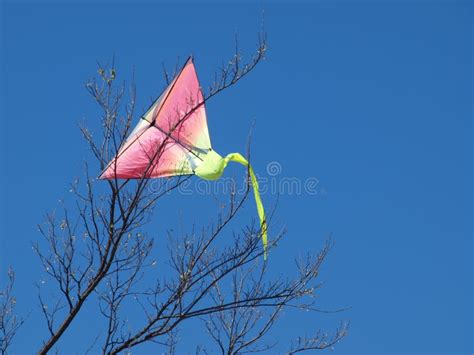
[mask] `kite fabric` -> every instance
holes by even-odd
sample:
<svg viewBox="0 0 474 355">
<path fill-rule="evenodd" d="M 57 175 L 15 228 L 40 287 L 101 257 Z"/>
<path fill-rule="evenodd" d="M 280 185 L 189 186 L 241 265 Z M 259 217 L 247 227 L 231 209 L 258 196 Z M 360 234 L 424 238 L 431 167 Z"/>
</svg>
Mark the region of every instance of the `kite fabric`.
<svg viewBox="0 0 474 355">
<path fill-rule="evenodd" d="M 195 175 L 206 180 L 218 180 L 229 162 L 237 162 L 247 167 L 251 180 L 261 227 L 261 234 L 264 250 L 264 258 L 267 258 L 267 227 L 264 209 L 261 199 L 257 180 L 252 167 L 246 159 L 239 153 L 231 153 L 224 157 L 215 152 L 212 148 L 208 130 L 204 100 L 191 56 L 181 70 L 161 95 L 140 119 L 140 121 L 119 149 L 117 154 L 100 175 L 98 179 L 131 179 L 167 177 L 183 175 Z"/>
</svg>

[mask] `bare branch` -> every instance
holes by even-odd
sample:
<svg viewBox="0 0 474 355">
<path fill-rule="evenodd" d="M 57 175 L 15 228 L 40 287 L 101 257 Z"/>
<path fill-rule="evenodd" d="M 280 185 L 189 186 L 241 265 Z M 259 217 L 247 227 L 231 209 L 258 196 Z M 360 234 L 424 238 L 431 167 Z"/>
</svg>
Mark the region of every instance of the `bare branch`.
<svg viewBox="0 0 474 355">
<path fill-rule="evenodd" d="M 332 334 L 323 333 L 322 331 L 318 331 L 314 336 L 306 337 L 299 337 L 293 345 L 291 349 L 287 354 L 290 355 L 306 351 L 315 350 L 323 350 L 327 348 L 331 348 L 339 342 L 346 336 L 349 324 L 347 322 L 343 322 Z"/>
<path fill-rule="evenodd" d="M 16 299 L 13 294 L 13 290 L 15 279 L 15 272 L 10 268 L 7 273 L 8 277 L 7 283 L 4 289 L 0 290 L 0 354 L 3 355 L 7 354 L 8 350 L 11 346 L 19 328 L 23 325 L 24 319 L 18 317 L 15 313 Z"/>
</svg>

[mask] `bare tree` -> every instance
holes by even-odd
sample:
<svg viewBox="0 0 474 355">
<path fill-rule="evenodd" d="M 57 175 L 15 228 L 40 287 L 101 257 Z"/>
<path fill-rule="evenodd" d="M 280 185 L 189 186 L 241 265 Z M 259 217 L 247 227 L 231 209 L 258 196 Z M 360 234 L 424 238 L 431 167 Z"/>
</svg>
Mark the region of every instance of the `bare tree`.
<svg viewBox="0 0 474 355">
<path fill-rule="evenodd" d="M 70 187 L 75 197 L 73 208 L 64 202 L 60 212 L 48 214 L 40 229 L 46 243 L 34 245 L 34 248 L 46 273 L 57 287 L 56 298 L 46 302 L 40 287 L 39 300 L 49 334 L 37 354 L 47 354 L 65 334 L 89 298 L 98 299 L 100 311 L 105 321 L 104 333 L 97 340 L 104 354 L 115 354 L 132 349 L 146 342 L 153 342 L 166 347 L 169 354 L 175 351 L 178 329 L 192 319 L 204 322 L 209 335 L 222 353 L 231 354 L 268 349 L 273 344 L 266 344 L 264 337 L 278 320 L 278 316 L 283 309 L 301 309 L 315 311 L 312 297 L 319 287 L 316 281 L 319 269 L 330 247 L 329 241 L 319 254 L 298 264 L 296 277 L 269 279 L 260 239 L 262 232 L 260 226 L 250 225 L 238 233 L 233 233 L 232 242 L 223 246 L 224 233 L 229 240 L 228 224 L 237 216 L 249 194 L 250 182 L 244 194 L 237 194 L 233 188 L 227 206 L 214 223 L 197 231 L 193 230 L 183 235 L 168 234 L 168 261 L 160 264 L 163 272 L 153 284 L 145 280 L 155 262 L 152 258 L 154 242 L 165 243 L 163 239 L 148 235 L 144 229 L 158 200 L 191 178 L 187 176 L 167 180 L 159 185 L 151 184 L 148 173 L 159 161 L 167 141 L 173 139 L 173 133 L 196 109 L 221 92 L 234 85 L 254 69 L 263 60 L 266 49 L 266 36 L 261 34 L 255 54 L 245 63 L 236 43 L 236 51 L 232 59 L 222 66 L 200 101 L 195 103 L 189 111 L 179 116 L 178 124 L 170 129 L 163 143 L 149 156 L 150 161 L 141 178 L 134 180 L 116 179 L 98 182 L 89 172 L 89 165 L 85 165 L 83 183 L 78 180 Z M 99 77 L 87 83 L 87 89 L 101 109 L 102 132 L 97 136 L 84 126 L 80 130 L 96 160 L 95 166 L 102 170 L 117 153 L 130 132 L 135 115 L 135 88 L 132 83 L 128 94 L 124 84 L 117 84 L 116 69 L 112 63 L 111 69 L 99 66 Z M 336 343 L 345 335 L 347 326 L 343 325 L 332 337 L 318 335 L 298 340 L 289 353 L 312 349 L 321 349 Z M 143 314 L 141 321 L 129 323 L 126 314 L 133 306 Z M 275 248 L 284 233 L 280 232 L 269 241 L 269 249 Z M 165 72 L 165 78 L 168 83 L 170 76 Z M 201 347 L 198 351 L 207 351 Z"/>
<path fill-rule="evenodd" d="M 16 299 L 13 294 L 13 290 L 15 279 L 15 274 L 12 269 L 9 269 L 7 275 L 8 275 L 7 284 L 3 290 L 0 290 L 0 354 L 5 355 L 10 347 L 17 332 L 24 322 L 24 319 L 19 317 L 14 313 L 15 311 Z"/>
</svg>

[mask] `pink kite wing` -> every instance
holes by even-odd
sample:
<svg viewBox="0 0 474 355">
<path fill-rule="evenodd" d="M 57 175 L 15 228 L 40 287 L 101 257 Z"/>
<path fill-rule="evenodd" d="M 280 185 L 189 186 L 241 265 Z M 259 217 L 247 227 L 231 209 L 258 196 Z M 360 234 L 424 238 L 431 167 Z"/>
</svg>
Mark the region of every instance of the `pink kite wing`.
<svg viewBox="0 0 474 355">
<path fill-rule="evenodd" d="M 152 178 L 180 175 L 192 174 L 194 169 L 193 164 L 193 156 L 181 146 L 171 141 L 167 135 L 156 129 L 152 128 L 146 130 L 115 159 L 110 163 L 104 172 L 100 176 L 101 179 L 114 179 L 112 178 L 125 179 Z"/>
<path fill-rule="evenodd" d="M 197 76 L 196 70 L 192 58 L 189 58 L 181 71 L 176 77 L 165 92 L 166 96 L 161 99 L 159 104 L 153 109 L 150 109 L 145 119 L 164 131 L 171 134 L 174 138 L 185 145 L 189 145 L 200 150 L 209 150 L 211 147 L 208 130 L 204 100 Z"/>
<path fill-rule="evenodd" d="M 99 178 L 104 179 L 111 179 L 115 177 L 121 179 L 146 178 L 193 174 L 195 168 L 201 161 L 199 154 L 210 150 L 211 146 L 208 131 L 204 101 L 193 62 L 190 57 L 181 71 L 162 94 L 150 108 L 123 144 L 117 155 L 108 165 Z"/>
</svg>

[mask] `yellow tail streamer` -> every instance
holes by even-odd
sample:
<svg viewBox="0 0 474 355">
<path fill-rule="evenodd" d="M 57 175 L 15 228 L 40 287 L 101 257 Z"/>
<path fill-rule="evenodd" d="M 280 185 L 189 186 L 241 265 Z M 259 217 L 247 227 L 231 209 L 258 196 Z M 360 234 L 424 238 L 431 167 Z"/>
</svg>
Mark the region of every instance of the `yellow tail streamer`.
<svg viewBox="0 0 474 355">
<path fill-rule="evenodd" d="M 262 236 L 262 240 L 264 248 L 264 258 L 266 261 L 267 255 L 267 227 L 264 209 L 263 204 L 260 197 L 258 181 L 257 180 L 252 167 L 246 159 L 239 153 L 231 153 L 225 157 L 226 162 L 231 161 L 236 162 L 248 167 L 249 172 L 251 179 L 255 200 L 260 221 L 261 225 Z"/>
<path fill-rule="evenodd" d="M 253 189 L 256 204 L 261 226 L 262 239 L 264 250 L 264 260 L 267 260 L 267 226 L 264 209 L 260 196 L 258 182 L 252 167 L 246 159 L 239 153 L 232 153 L 223 158 L 214 151 L 210 151 L 205 157 L 203 162 L 195 169 L 195 174 L 200 177 L 207 180 L 217 180 L 222 174 L 229 161 L 237 162 L 247 167 L 249 172 Z"/>
</svg>

